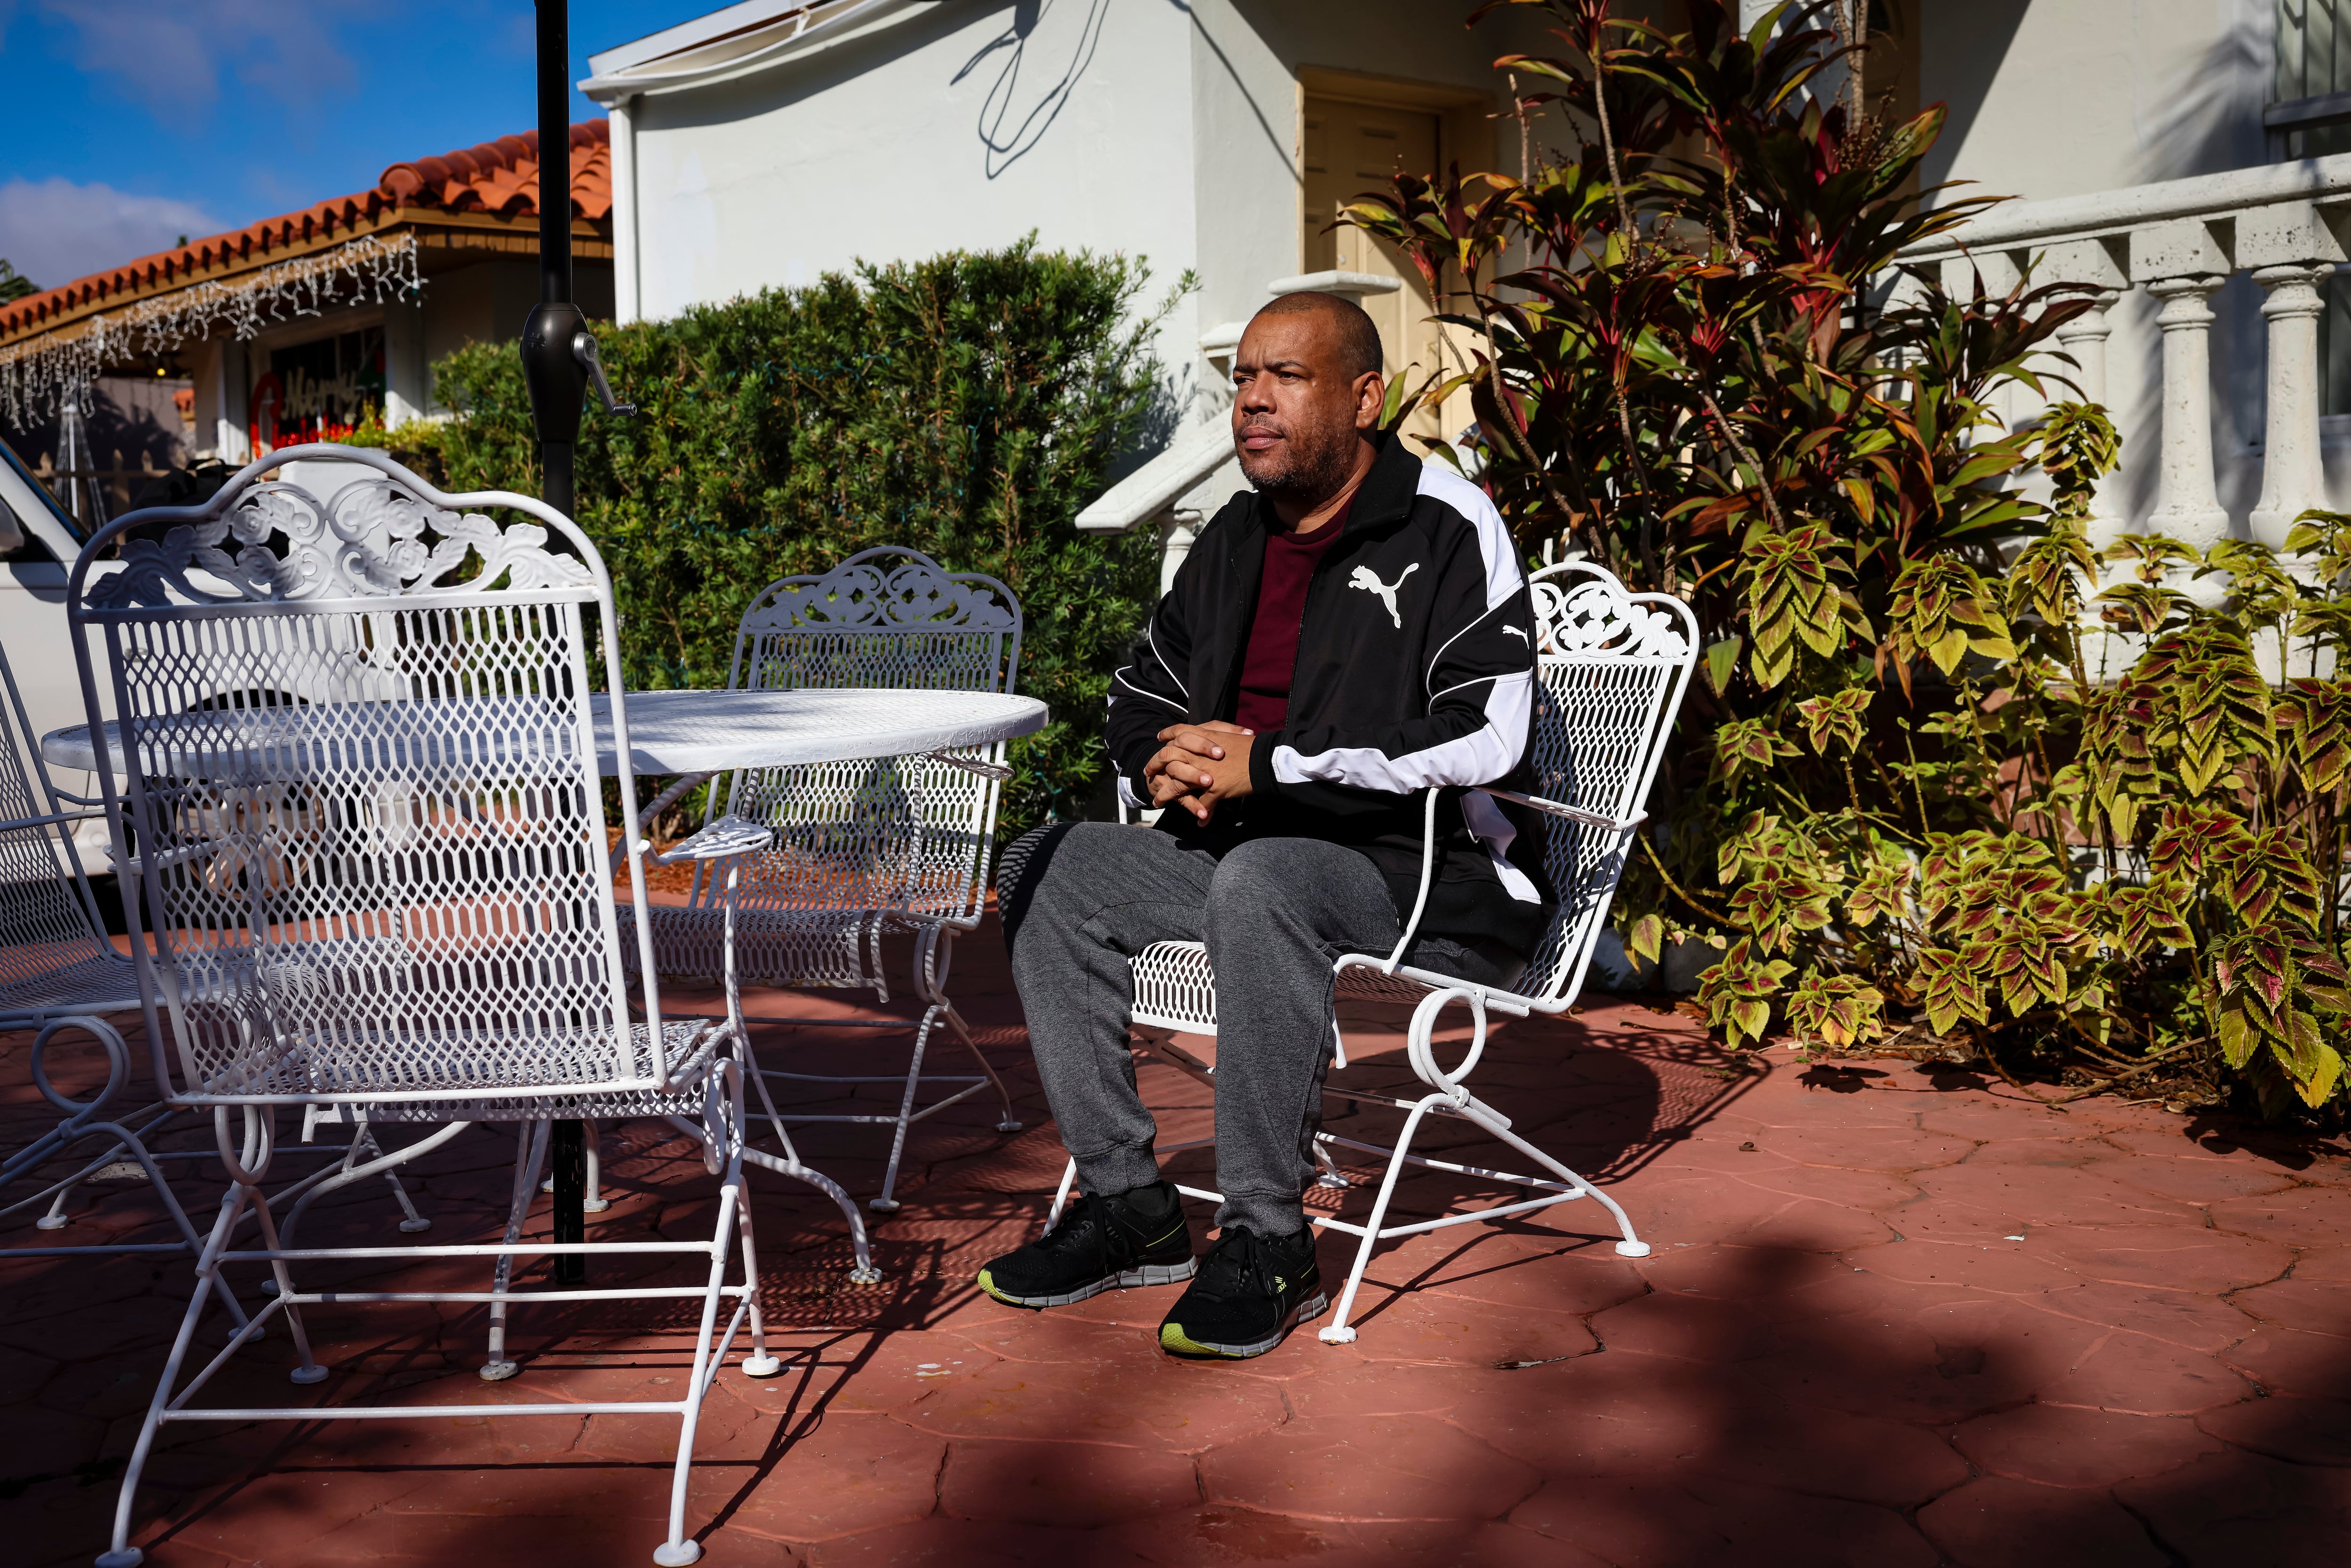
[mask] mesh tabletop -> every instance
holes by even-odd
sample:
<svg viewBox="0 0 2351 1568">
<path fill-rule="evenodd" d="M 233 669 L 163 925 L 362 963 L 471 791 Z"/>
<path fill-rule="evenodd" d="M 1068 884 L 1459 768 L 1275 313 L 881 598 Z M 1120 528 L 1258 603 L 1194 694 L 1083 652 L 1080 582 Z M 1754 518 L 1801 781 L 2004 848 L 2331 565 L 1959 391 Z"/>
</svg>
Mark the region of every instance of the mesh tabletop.
<svg viewBox="0 0 2351 1568">
<path fill-rule="evenodd" d="M 678 774 L 811 764 L 977 746 L 1033 733 L 1047 722 L 1047 706 L 1032 697 L 968 692 L 839 688 L 789 691 L 653 691 L 628 694 L 632 768 L 644 774 Z M 290 779 L 350 768 L 357 750 L 408 762 L 457 727 L 448 699 L 369 703 L 368 723 L 355 721 L 359 707 L 276 707 L 189 714 L 180 746 L 167 727 L 150 736 L 162 752 L 150 762 L 187 777 Z M 565 727 L 547 704 L 530 698 L 482 698 L 472 702 L 512 710 L 512 744 L 522 752 L 564 744 Z M 53 766 L 90 771 L 99 765 L 89 727 L 78 726 L 44 735 L 41 753 Z M 601 772 L 617 771 L 607 697 L 591 697 Z M 105 745 L 117 772 L 122 771 L 119 726 L 104 725 Z"/>
</svg>

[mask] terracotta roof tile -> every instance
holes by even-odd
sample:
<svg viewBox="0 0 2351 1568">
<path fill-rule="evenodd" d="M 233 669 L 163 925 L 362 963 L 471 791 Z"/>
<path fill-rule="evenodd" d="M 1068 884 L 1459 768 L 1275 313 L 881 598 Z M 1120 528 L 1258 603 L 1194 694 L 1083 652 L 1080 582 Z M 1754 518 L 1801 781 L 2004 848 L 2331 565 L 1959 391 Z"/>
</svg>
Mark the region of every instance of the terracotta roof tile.
<svg viewBox="0 0 2351 1568">
<path fill-rule="evenodd" d="M 0 306 L 0 339 L 37 329 L 44 321 L 125 293 L 154 289 L 301 243 L 334 237 L 406 208 L 484 213 L 511 217 L 536 216 L 538 200 L 538 135 L 535 130 L 451 152 L 393 164 L 383 171 L 375 187 L 141 258 Z M 597 223 L 609 217 L 611 206 L 609 123 L 599 119 L 570 126 L 573 216 Z"/>
</svg>

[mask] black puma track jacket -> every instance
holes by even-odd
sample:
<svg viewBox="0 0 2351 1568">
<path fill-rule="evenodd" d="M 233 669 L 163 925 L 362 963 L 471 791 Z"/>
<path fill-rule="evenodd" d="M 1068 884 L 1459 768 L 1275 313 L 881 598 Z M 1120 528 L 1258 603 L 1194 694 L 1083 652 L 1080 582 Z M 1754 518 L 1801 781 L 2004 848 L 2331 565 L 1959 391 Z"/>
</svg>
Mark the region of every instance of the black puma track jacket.
<svg viewBox="0 0 2351 1568">
<path fill-rule="evenodd" d="M 1447 468 L 1421 463 L 1399 439 L 1384 436 L 1336 542 L 1320 561 L 1308 589 L 1284 728 L 1256 737 L 1250 757 L 1252 795 L 1224 806 L 1205 828 L 1180 807 L 1163 813 L 1158 826 L 1217 850 L 1263 836 L 1311 837 L 1360 848 L 1384 874 L 1402 919 L 1409 915 L 1421 875 L 1424 787 L 1443 786 L 1437 817 L 1440 861 L 1420 931 L 1532 955 L 1553 905 L 1541 866 L 1538 814 L 1458 787 L 1487 784 L 1534 793 L 1528 755 L 1533 710 L 1534 630 L 1525 574 L 1505 525 L 1485 493 Z M 1143 772 L 1171 723 L 1232 719 L 1260 580 L 1272 507 L 1262 496 L 1238 493 L 1200 534 L 1112 686 L 1105 739 L 1128 805 L 1150 805 Z"/>
</svg>

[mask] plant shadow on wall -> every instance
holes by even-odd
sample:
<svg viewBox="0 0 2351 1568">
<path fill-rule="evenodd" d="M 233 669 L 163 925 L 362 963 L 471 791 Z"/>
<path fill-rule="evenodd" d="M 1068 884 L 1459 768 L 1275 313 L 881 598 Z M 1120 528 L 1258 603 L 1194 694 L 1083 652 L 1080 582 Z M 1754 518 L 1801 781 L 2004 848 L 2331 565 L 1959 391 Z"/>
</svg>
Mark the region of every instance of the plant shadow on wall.
<svg viewBox="0 0 2351 1568">
<path fill-rule="evenodd" d="M 1011 23 L 957 71 L 951 81 L 958 86 L 998 56 L 998 73 L 983 101 L 977 130 L 987 151 L 986 176 L 993 181 L 1039 143 L 1064 108 L 1093 57 L 1111 0 L 1015 0 Z M 1057 78 L 1048 78 L 1066 49 L 1068 54 Z M 1032 49 L 1041 57 L 1032 63 Z"/>
<path fill-rule="evenodd" d="M 1081 815 L 1105 769 L 1098 727 L 1110 674 L 1149 609 L 1156 580 L 1156 539 L 1146 530 L 1108 538 L 1077 533 L 1074 517 L 1102 489 L 1109 466 L 1165 420 L 1165 383 L 1147 345 L 1165 312 L 1192 284 L 1188 274 L 1152 308 L 1138 308 L 1150 276 L 1142 260 L 1038 250 L 1032 238 L 1007 249 L 831 273 L 812 287 L 779 290 L 603 331 L 610 377 L 642 411 L 628 420 L 589 411 L 579 450 L 579 518 L 610 564 L 623 626 L 625 675 L 633 688 L 725 686 L 741 614 L 758 590 L 783 575 L 820 573 L 855 551 L 877 545 L 910 546 L 956 570 L 986 572 L 1008 585 L 1028 615 L 1016 690 L 1048 703 L 1052 722 L 1013 746 L 999 840 L 1049 819 Z M 440 434 L 437 457 L 454 488 L 536 488 L 537 446 L 514 344 L 470 346 L 437 364 L 438 395 L 465 413 Z"/>
<path fill-rule="evenodd" d="M 1602 0 L 1493 0 L 1548 10 L 1562 52 L 1499 60 L 1529 105 L 1561 105 L 1579 143 L 1533 150 L 1524 180 L 1492 173 L 1400 175 L 1346 214 L 1408 255 L 1472 344 L 1398 402 L 1469 393 L 1477 431 L 1431 453 L 1480 476 L 1531 559 L 1564 547 L 1694 605 L 1708 646 L 1618 905 L 1626 946 L 1649 960 L 1672 938 L 1718 948 L 1698 999 L 1735 1044 L 1782 1029 L 1823 1048 L 1893 1047 L 1986 1062 L 2001 1074 L 2211 1104 L 2236 1093 L 2268 1115 L 2342 1116 L 2340 1033 L 2351 999 L 2341 945 L 2351 682 L 2335 678 L 2351 638 L 2351 518 L 2307 514 L 2287 546 L 2293 563 L 2243 540 L 2198 552 L 2163 537 L 2126 536 L 2100 557 L 2085 537 L 2091 496 L 2120 444 L 2103 407 L 2071 401 L 2054 331 L 2089 306 L 2088 290 L 2064 283 L 1953 292 L 1897 261 L 1906 246 L 1963 228 L 1992 199 L 1905 191 L 1942 126 L 1939 106 L 1900 123 L 1813 102 L 1802 89 L 1847 46 L 1785 5 L 1742 35 L 1717 0 L 1689 0 L 1687 31 L 1660 29 Z M 2042 412 L 2012 426 L 1998 416 L 2011 391 Z M 2037 468 L 2053 499 L 2022 494 Z"/>
</svg>

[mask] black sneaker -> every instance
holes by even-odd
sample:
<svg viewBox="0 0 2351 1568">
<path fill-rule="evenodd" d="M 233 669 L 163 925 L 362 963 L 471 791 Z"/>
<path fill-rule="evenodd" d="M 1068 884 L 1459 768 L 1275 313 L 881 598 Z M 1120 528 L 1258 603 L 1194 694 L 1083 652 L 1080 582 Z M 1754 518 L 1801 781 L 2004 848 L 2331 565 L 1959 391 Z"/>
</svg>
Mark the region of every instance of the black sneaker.
<svg viewBox="0 0 2351 1568">
<path fill-rule="evenodd" d="M 1159 1341 L 1164 1351 L 1184 1357 L 1242 1359 L 1259 1355 L 1276 1347 L 1291 1327 L 1322 1315 L 1328 1301 L 1321 1287 L 1311 1226 L 1288 1237 L 1261 1237 L 1244 1227 L 1227 1226 L 1201 1262 L 1197 1275 L 1162 1324 Z"/>
<path fill-rule="evenodd" d="M 1191 1279 L 1196 1268 L 1178 1194 L 1164 1182 L 1110 1197 L 1078 1196 L 1050 1231 L 1036 1241 L 994 1260 L 977 1274 L 977 1284 L 990 1296 L 1008 1304 L 1035 1309 L 1071 1304 L 1113 1288 L 1176 1283 Z"/>
</svg>

